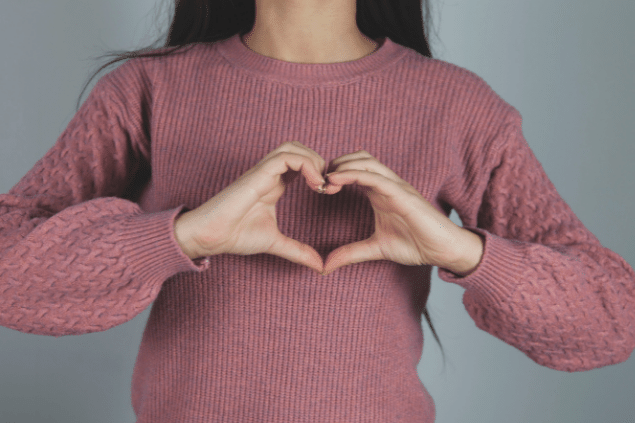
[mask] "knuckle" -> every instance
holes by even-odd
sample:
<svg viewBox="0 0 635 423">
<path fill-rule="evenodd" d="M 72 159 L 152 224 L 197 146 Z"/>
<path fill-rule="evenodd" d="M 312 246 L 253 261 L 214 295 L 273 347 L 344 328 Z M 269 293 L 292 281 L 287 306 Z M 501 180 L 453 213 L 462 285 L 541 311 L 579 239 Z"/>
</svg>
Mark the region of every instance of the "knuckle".
<svg viewBox="0 0 635 423">
<path fill-rule="evenodd" d="M 286 142 L 283 142 L 278 146 L 276 150 L 284 151 L 287 147 L 288 148 L 293 145 L 293 142 L 288 141 L 284 141 Z"/>
<path fill-rule="evenodd" d="M 279 151 L 276 155 L 278 159 L 287 159 L 294 154 L 288 151 L 284 150 L 283 151 Z"/>
</svg>

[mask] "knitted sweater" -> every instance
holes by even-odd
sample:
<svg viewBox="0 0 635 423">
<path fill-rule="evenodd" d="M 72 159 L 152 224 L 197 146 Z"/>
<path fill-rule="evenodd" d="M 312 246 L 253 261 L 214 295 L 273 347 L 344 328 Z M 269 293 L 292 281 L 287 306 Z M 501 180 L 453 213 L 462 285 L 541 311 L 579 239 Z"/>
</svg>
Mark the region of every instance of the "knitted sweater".
<svg viewBox="0 0 635 423">
<path fill-rule="evenodd" d="M 133 58 L 101 77 L 54 145 L 7 194 L 0 195 L 0 325 L 23 332 L 57 337 L 104 331 L 131 320 L 152 305 L 132 377 L 132 402 L 138 423 L 199 422 L 248 423 L 434 422 L 436 407 L 416 372 L 423 348 L 422 313 L 429 295 L 432 266 L 408 266 L 385 260 L 349 264 L 326 276 L 277 256 L 224 254 L 192 260 L 182 252 L 175 238 L 174 219 L 211 199 L 285 141 L 298 140 L 328 161 L 363 148 L 419 191 L 436 209 L 448 216 L 455 209 L 465 228 L 481 236 L 485 246 L 478 268 L 464 278 L 438 267 L 440 280 L 464 287 L 463 304 L 478 328 L 525 353 L 534 362 L 559 371 L 576 372 L 624 362 L 635 348 L 635 271 L 621 256 L 602 246 L 559 195 L 522 135 L 520 113 L 495 93 L 479 76 L 459 66 L 423 56 L 386 38 L 376 52 L 355 61 L 325 64 L 302 64 L 276 60 L 250 51 L 236 35 L 216 43 L 199 43 L 167 57 Z M 370 237 L 374 231 L 374 215 L 368 198 L 353 184 L 334 195 L 318 195 L 299 177 L 286 190 L 275 209 L 281 233 L 314 247 L 325 258 L 334 248 Z"/>
</svg>

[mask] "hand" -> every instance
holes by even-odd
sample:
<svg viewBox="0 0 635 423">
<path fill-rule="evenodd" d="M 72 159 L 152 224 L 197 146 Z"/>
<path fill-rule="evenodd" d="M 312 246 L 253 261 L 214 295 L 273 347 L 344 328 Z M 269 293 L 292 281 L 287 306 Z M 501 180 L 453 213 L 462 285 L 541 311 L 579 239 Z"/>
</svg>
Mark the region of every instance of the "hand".
<svg viewBox="0 0 635 423">
<path fill-rule="evenodd" d="M 268 253 L 311 268 L 321 273 L 323 269 L 322 256 L 314 249 L 282 234 L 277 225 L 275 206 L 285 190 L 285 186 L 299 175 L 292 172 L 283 176 L 290 169 L 302 172 L 309 187 L 317 191 L 325 182 L 322 176 L 326 161 L 314 151 L 298 142 L 286 142 L 263 158 L 260 162 L 215 196 L 197 208 L 184 213 L 179 219 L 185 219 L 181 223 L 189 228 L 190 237 L 194 246 L 191 254 L 199 257 L 227 253 L 245 255 Z"/>
<path fill-rule="evenodd" d="M 417 190 L 364 150 L 333 159 L 332 165 L 337 165 L 336 172 L 327 174 L 328 184 L 324 193 L 332 195 L 338 193 L 343 185 L 354 184 L 360 185 L 368 197 L 374 210 L 375 222 L 375 233 L 368 239 L 342 246 L 331 252 L 325 261 L 323 276 L 343 266 L 353 263 L 384 259 L 406 265 L 431 265 L 445 267 L 460 260 L 457 253 L 461 247 L 463 228 L 459 227 L 427 201 Z"/>
</svg>

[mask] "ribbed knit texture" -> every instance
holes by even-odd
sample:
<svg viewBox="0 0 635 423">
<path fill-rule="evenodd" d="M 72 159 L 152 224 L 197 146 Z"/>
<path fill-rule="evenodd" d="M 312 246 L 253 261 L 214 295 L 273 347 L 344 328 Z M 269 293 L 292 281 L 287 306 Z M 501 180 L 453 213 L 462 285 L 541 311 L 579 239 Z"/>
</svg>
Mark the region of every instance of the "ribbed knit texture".
<svg viewBox="0 0 635 423">
<path fill-rule="evenodd" d="M 439 279 L 465 287 L 463 303 L 477 327 L 518 349 L 540 365 L 571 373 L 624 362 L 635 348 L 635 272 L 621 256 L 602 246 L 561 198 L 523 137 L 520 112 L 500 98 L 478 75 L 455 65 L 423 56 L 386 38 L 377 51 L 356 61 L 326 64 L 303 64 L 280 61 L 252 52 L 235 36 L 216 43 L 200 43 L 168 57 L 131 59 L 102 77 L 51 149 L 7 194 L 0 195 L 0 325 L 23 332 L 57 337 L 104 331 L 131 320 L 152 304 L 133 374 L 132 401 L 138 423 L 208 422 L 239 423 L 434 422 L 435 404 L 416 373 L 423 346 L 422 311 L 429 295 L 432 266 L 406 266 L 386 260 L 350 264 L 324 277 L 313 270 L 272 255 L 219 255 L 192 261 L 179 249 L 173 230 L 175 218 L 212 198 L 285 141 L 298 140 L 328 161 L 363 148 L 405 180 L 446 216 L 455 208 L 465 227 L 484 239 L 483 258 L 474 272 L 462 278 L 438 268 Z M 370 201 L 355 184 L 334 195 L 319 195 L 299 177 L 289 186 L 275 208 L 281 233 L 314 247 L 324 258 L 336 247 L 370 237 L 375 229 Z"/>
</svg>

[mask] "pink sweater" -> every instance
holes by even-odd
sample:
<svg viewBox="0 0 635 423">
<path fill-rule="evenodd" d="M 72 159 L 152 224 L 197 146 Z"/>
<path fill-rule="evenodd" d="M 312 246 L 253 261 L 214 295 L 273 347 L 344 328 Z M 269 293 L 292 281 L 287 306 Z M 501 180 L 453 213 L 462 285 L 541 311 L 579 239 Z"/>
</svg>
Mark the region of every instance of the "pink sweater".
<svg viewBox="0 0 635 423">
<path fill-rule="evenodd" d="M 602 246 L 561 198 L 523 137 L 520 112 L 500 98 L 478 75 L 455 65 L 423 56 L 386 38 L 376 53 L 348 63 L 300 64 L 275 60 L 249 50 L 236 35 L 218 43 L 202 43 L 166 58 L 133 58 L 102 77 L 51 149 L 7 194 L 0 195 L 0 325 L 26 333 L 59 336 L 105 331 L 130 320 L 152 304 L 133 374 L 132 401 L 138 423 L 199 422 L 246 423 L 434 422 L 435 404 L 416 373 L 423 347 L 422 310 L 429 295 L 432 266 L 407 266 L 384 260 L 347 265 L 324 278 L 313 270 L 272 255 L 219 255 L 192 261 L 179 249 L 173 229 L 175 218 L 214 197 L 284 141 L 298 140 L 328 161 L 362 147 L 414 187 L 446 216 L 455 208 L 465 228 L 483 237 L 485 252 L 477 268 L 464 278 L 438 268 L 439 279 L 464 287 L 463 305 L 478 327 L 523 352 L 537 364 L 571 373 L 624 362 L 635 348 L 635 271 L 621 256 Z M 338 246 L 367 238 L 374 232 L 374 216 L 368 199 L 352 184 L 333 196 L 317 194 L 298 177 L 277 204 L 280 232 L 312 246 L 325 257 Z"/>
</svg>

